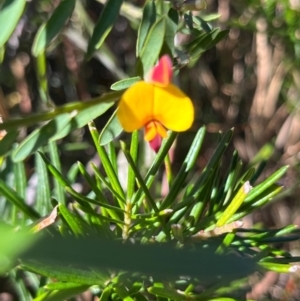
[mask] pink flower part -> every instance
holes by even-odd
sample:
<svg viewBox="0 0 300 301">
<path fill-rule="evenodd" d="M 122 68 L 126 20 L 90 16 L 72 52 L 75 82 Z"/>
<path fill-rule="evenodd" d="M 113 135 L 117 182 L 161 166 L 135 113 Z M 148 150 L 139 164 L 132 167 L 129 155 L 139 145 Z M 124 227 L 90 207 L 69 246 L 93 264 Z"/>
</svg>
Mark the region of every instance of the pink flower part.
<svg viewBox="0 0 300 301">
<path fill-rule="evenodd" d="M 158 133 L 154 138 L 153 140 L 149 141 L 149 144 L 152 149 L 157 153 L 158 152 L 160 148 L 162 143 L 162 139 L 160 135 Z"/>
<path fill-rule="evenodd" d="M 163 55 L 159 60 L 157 65 L 153 67 L 153 68 L 149 73 L 147 77 L 147 81 L 151 83 L 160 85 L 161 86 L 167 86 L 171 81 L 173 72 L 172 69 L 172 62 L 171 58 L 167 55 Z"/>
</svg>

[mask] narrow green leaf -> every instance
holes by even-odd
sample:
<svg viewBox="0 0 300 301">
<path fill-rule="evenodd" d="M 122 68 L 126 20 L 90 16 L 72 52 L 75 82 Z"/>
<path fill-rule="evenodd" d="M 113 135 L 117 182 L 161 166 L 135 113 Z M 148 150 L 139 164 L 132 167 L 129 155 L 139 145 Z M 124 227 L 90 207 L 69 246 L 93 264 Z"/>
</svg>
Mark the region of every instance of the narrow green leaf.
<svg viewBox="0 0 300 301">
<path fill-rule="evenodd" d="M 27 158 L 31 154 L 35 152 L 42 146 L 47 143 L 50 139 L 52 137 L 64 129 L 67 124 L 70 120 L 72 116 L 68 113 L 66 113 L 56 117 L 45 125 L 38 129 L 33 132 L 26 138 L 22 142 L 12 154 L 12 158 L 14 162 L 19 162 Z"/>
<path fill-rule="evenodd" d="M 128 301 L 136 301 L 132 298 L 131 298 L 127 289 L 124 285 L 116 284 L 115 286 L 114 284 L 114 289 L 118 295 L 121 299 L 121 300 Z"/>
<path fill-rule="evenodd" d="M 53 283 L 48 283 L 45 287 L 45 289 L 50 290 L 62 290 L 72 288 L 80 287 L 81 285 L 81 284 L 69 282 L 51 282 Z"/>
<path fill-rule="evenodd" d="M 62 170 L 61 160 L 60 162 L 60 157 L 58 149 L 56 142 L 51 141 L 48 143 L 49 149 L 49 151 L 51 162 L 53 166 L 60 174 Z M 64 190 L 59 179 L 56 178 L 54 181 L 55 187 L 55 195 L 58 202 L 61 203 L 65 204 L 66 200 Z"/>
<path fill-rule="evenodd" d="M 201 43 L 197 45 L 193 51 L 192 50 L 191 57 L 194 59 L 199 57 L 203 52 L 208 50 L 213 47 L 228 35 L 229 31 L 229 30 L 220 31 L 216 30 L 217 31 L 212 30 L 201 42 Z"/>
<path fill-rule="evenodd" d="M 51 208 L 50 198 L 51 198 L 49 178 L 47 168 L 39 153 L 35 153 L 35 161 L 36 171 L 38 179 L 37 191 L 36 196 L 36 206 L 39 213 L 43 216 L 50 212 Z"/>
<path fill-rule="evenodd" d="M 134 193 L 135 183 L 136 185 L 135 178 L 135 174 L 131 166 L 129 164 L 128 171 L 127 191 L 127 199 L 130 203 L 132 201 L 132 197 Z M 132 133 L 130 149 L 130 154 L 133 160 L 134 164 L 137 164 L 137 160 L 139 148 L 139 138 L 138 131 L 136 131 Z"/>
<path fill-rule="evenodd" d="M 121 196 L 118 192 L 114 190 L 112 186 L 110 184 L 101 173 L 97 167 L 92 162 L 91 164 L 93 171 L 94 169 L 95 174 L 100 180 L 112 193 L 116 198 L 121 199 L 121 200 L 124 204 L 126 202 L 125 198 Z M 99 199 L 102 201 L 102 200 L 100 197 Z"/>
<path fill-rule="evenodd" d="M 146 75 L 155 64 L 159 56 L 163 43 L 165 35 L 166 25 L 166 17 L 162 17 L 159 19 L 153 24 L 142 49 L 140 57 L 142 65 L 143 65 L 143 74 Z"/>
<path fill-rule="evenodd" d="M 287 264 L 274 263 L 270 262 L 265 262 L 261 261 L 260 260 L 259 265 L 268 270 L 277 272 L 278 273 L 290 273 L 292 268 L 293 268 L 293 265 Z"/>
<path fill-rule="evenodd" d="M 198 131 L 195 137 L 187 155 L 174 181 L 167 196 L 166 197 L 163 201 L 160 208 L 163 209 L 167 208 L 173 202 L 180 191 L 185 180 L 189 173 L 192 169 L 198 156 L 200 150 L 202 146 L 202 144 L 204 140 L 206 128 L 202 126 Z"/>
<path fill-rule="evenodd" d="M 290 166 L 284 166 L 278 170 L 270 176 L 262 183 L 253 188 L 247 197 L 245 201 L 245 203 L 249 203 L 250 202 L 258 196 L 265 190 L 271 186 L 279 180 L 286 172 L 289 167 Z"/>
<path fill-rule="evenodd" d="M 76 115 L 73 113 L 74 115 L 70 122 L 69 122 L 63 130 L 59 132 L 49 140 L 53 141 L 64 138 L 67 135 L 72 131 L 76 129 L 81 128 L 88 124 L 88 122 L 100 116 L 108 110 L 115 103 L 104 102 L 103 103 L 99 103 L 98 105 L 92 107 L 88 107 L 84 109 L 77 114 Z"/>
<path fill-rule="evenodd" d="M 233 215 L 229 220 L 228 223 L 238 220 L 256 210 L 262 207 L 268 203 L 277 195 L 281 192 L 283 187 L 281 186 L 273 185 L 267 189 L 254 200 L 250 203 L 244 203 L 238 212 Z"/>
<path fill-rule="evenodd" d="M 99 156 L 102 163 L 105 171 L 113 188 L 117 193 L 121 195 L 124 200 L 125 198 L 125 194 L 117 175 L 115 171 L 104 147 L 99 144 L 98 142 L 99 138 L 99 134 L 93 122 L 89 122 L 89 129 L 92 137 Z M 119 202 L 119 205 L 122 209 L 125 203 Z M 117 200 L 120 201 L 120 199 Z"/>
<path fill-rule="evenodd" d="M 24 162 L 18 162 L 13 165 L 14 167 L 15 186 L 15 189 L 17 193 L 21 198 L 25 199 L 26 188 L 27 186 L 27 182 L 25 170 Z"/>
<path fill-rule="evenodd" d="M 141 80 L 141 79 L 138 75 L 137 77 L 133 77 L 124 79 L 117 82 L 110 86 L 111 90 L 118 91 L 123 90 L 128 88 L 135 83 Z"/>
<path fill-rule="evenodd" d="M 225 225 L 226 223 L 234 214 L 239 208 L 242 204 L 246 198 L 250 191 L 252 187 L 251 187 L 249 182 L 246 182 L 239 190 L 231 202 L 228 206 L 223 213 L 221 217 L 217 222 L 217 227 L 221 227 Z"/>
<path fill-rule="evenodd" d="M 70 103 L 61 107 L 57 107 L 51 111 L 45 113 L 33 114 L 28 117 L 24 117 L 16 119 L 11 119 L 0 124 L 0 130 L 6 129 L 8 131 L 21 127 L 28 126 L 32 125 L 36 123 L 46 121 L 56 117 L 57 116 L 64 113 L 69 113 L 73 112 L 74 115 L 78 114 L 82 111 L 91 107 L 91 111 L 87 111 L 92 113 L 93 111 L 103 109 L 103 113 L 110 107 L 118 100 L 122 93 L 120 92 L 112 92 L 88 101 L 82 102 L 82 101 Z M 78 123 L 83 121 L 80 119 Z"/>
<path fill-rule="evenodd" d="M 18 135 L 18 130 L 14 129 L 14 130 L 7 132 L 4 137 L 0 140 L 0 157 L 5 155 L 9 150 L 11 150 L 13 144 L 16 140 Z"/>
<path fill-rule="evenodd" d="M 8 40 L 15 29 L 17 25 L 25 7 L 27 1 L 25 0 L 5 0 L 1 7 L 0 8 L 0 17 L 1 23 L 3 26 L 1 27 L 0 36 L 0 47 L 2 47 L 7 41 Z"/>
<path fill-rule="evenodd" d="M 105 281 L 109 280 L 109 276 L 105 274 L 107 273 L 97 271 L 97 273 L 89 268 L 83 269 L 75 268 L 65 265 L 60 265 L 52 263 L 53 264 L 45 263 L 40 263 L 36 261 L 30 260 L 22 260 L 21 264 L 21 268 L 51 278 L 58 279 L 59 281 L 63 281 L 76 283 L 90 285 L 100 284 L 104 284 Z"/>
<path fill-rule="evenodd" d="M 201 187 L 196 194 L 196 201 L 192 208 L 192 209 L 189 215 L 190 217 L 190 221 L 188 221 L 187 226 L 189 228 L 191 223 L 191 226 L 197 224 L 204 211 L 207 207 L 210 200 L 210 193 L 212 189 L 212 186 L 217 175 L 217 169 L 216 169 L 209 179 L 204 183 L 203 183 Z"/>
<path fill-rule="evenodd" d="M 204 40 L 207 35 L 207 33 L 205 33 L 201 32 L 199 36 L 196 37 L 196 38 L 189 42 L 182 45 L 182 48 L 185 49 L 185 50 L 190 52 L 198 45 Z M 215 31 L 218 29 L 214 29 Z"/>
<path fill-rule="evenodd" d="M 61 186 L 64 187 L 67 192 L 74 197 L 75 200 L 83 206 L 89 206 L 89 203 L 93 204 L 116 211 L 121 212 L 125 212 L 121 208 L 109 205 L 90 198 L 86 197 L 75 191 L 69 183 L 67 179 L 65 179 L 62 175 L 50 162 L 46 156 L 42 153 L 40 153 L 40 154 L 46 165 L 48 169 L 51 173 L 58 181 Z"/>
<path fill-rule="evenodd" d="M 8 200 L 8 201 L 12 203 L 21 211 L 28 217 L 33 220 L 40 218 L 39 214 L 30 206 L 28 206 L 25 202 L 13 189 L 6 185 L 6 183 L 1 180 L 0 181 L 0 194 Z"/>
<path fill-rule="evenodd" d="M 46 55 L 45 51 L 43 51 L 37 56 L 36 63 L 36 67 L 37 75 L 39 86 L 39 91 L 40 97 L 42 101 L 46 106 L 50 108 L 54 108 L 54 104 L 53 104 L 49 94 L 48 84 L 47 71 L 47 64 Z"/>
<path fill-rule="evenodd" d="M 149 0 L 145 5 L 143 11 L 143 16 L 138 31 L 138 35 L 136 47 L 136 55 L 138 58 L 141 54 L 145 41 L 150 29 L 156 20 L 156 8 L 155 1 Z"/>
<path fill-rule="evenodd" d="M 96 195 L 97 200 L 102 203 L 105 204 L 105 203 L 109 205 L 109 203 L 107 199 L 99 188 L 96 183 L 91 177 L 88 173 L 83 165 L 79 162 L 78 163 L 79 169 L 81 173 L 89 184 L 92 189 L 92 190 Z M 92 163 L 91 164 L 91 165 L 97 177 L 98 177 L 103 181 L 106 186 L 113 194 L 117 199 L 121 199 L 122 202 L 125 202 L 125 199 L 117 193 L 105 179 L 101 174 L 96 166 Z M 116 211 L 105 208 L 103 208 L 103 210 L 102 214 L 104 214 L 104 210 L 108 210 L 107 211 L 111 217 L 117 220 L 121 219 Z"/>
<path fill-rule="evenodd" d="M 87 53 L 86 55 L 87 59 L 90 59 L 93 54 L 95 50 L 99 49 L 115 23 L 119 15 L 119 11 L 123 2 L 122 0 L 107 0 L 99 18 L 99 19 L 95 27 L 91 38 L 88 45 Z"/>
<path fill-rule="evenodd" d="M 118 173 L 117 151 L 114 143 L 113 142 L 112 140 L 108 145 L 108 156 L 114 170 L 117 175 Z"/>
<path fill-rule="evenodd" d="M 161 165 L 164 161 L 164 159 L 172 145 L 178 134 L 174 132 L 170 132 L 168 138 L 163 140 L 163 142 L 161 147 L 154 160 L 145 177 L 145 181 L 148 188 L 148 190 L 151 186 L 154 180 Z M 133 197 L 132 204 L 135 204 L 136 202 L 140 202 L 142 201 L 144 196 L 142 188 L 139 188 L 137 192 Z M 134 208 L 139 208 L 139 206 L 135 206 Z"/>
<path fill-rule="evenodd" d="M 104 288 L 100 297 L 99 301 L 108 301 L 111 299 L 109 299 L 111 294 L 112 288 L 111 286 L 108 286 Z"/>
<path fill-rule="evenodd" d="M 132 169 L 135 176 L 138 181 L 140 186 L 143 191 L 150 206 L 154 211 L 155 213 L 159 213 L 159 211 L 154 200 L 151 195 L 150 192 L 147 187 L 145 182 L 136 166 L 134 161 L 130 154 L 126 149 L 126 145 L 122 142 L 121 143 L 121 148 L 128 162 Z"/>
<path fill-rule="evenodd" d="M 84 234 L 85 230 L 84 228 L 87 228 L 80 219 L 70 212 L 66 206 L 62 204 L 59 204 L 58 208 L 63 218 L 74 234 L 78 236 Z"/>
<path fill-rule="evenodd" d="M 165 41 L 166 50 L 163 45 L 163 53 L 167 53 L 172 57 L 174 56 L 175 52 L 174 40 L 176 35 L 178 26 L 179 18 L 178 12 L 175 9 L 171 8 L 169 9 L 168 15 L 166 19 L 166 28 Z"/>
<path fill-rule="evenodd" d="M 56 8 L 47 22 L 40 27 L 35 37 L 32 48 L 32 54 L 36 57 L 43 52 L 50 43 L 60 32 L 63 28 L 68 19 L 70 18 L 75 7 L 75 0 L 62 0 Z"/>
<path fill-rule="evenodd" d="M 196 24 L 206 32 L 211 32 L 211 28 L 207 22 L 209 21 L 207 21 L 202 18 L 198 16 L 193 16 L 193 22 L 195 22 L 195 24 Z M 219 16 L 221 15 L 216 15 Z"/>
<path fill-rule="evenodd" d="M 58 181 L 63 187 L 70 186 L 68 182 L 62 175 L 54 165 L 50 163 L 49 159 L 42 153 L 40 151 L 39 153 L 46 165 L 48 169 L 51 173 Z"/>
<path fill-rule="evenodd" d="M 103 207 L 111 210 L 114 211 L 123 213 L 124 211 L 124 210 L 120 208 L 115 206 L 109 205 L 106 203 L 101 202 L 97 200 L 86 197 L 81 194 L 77 192 L 70 186 L 66 186 L 65 189 L 71 196 L 73 196 L 76 201 L 82 206 L 84 206 L 88 208 L 86 209 L 92 208 L 90 207 L 91 206 L 87 207 L 90 203 L 91 204 Z"/>
<path fill-rule="evenodd" d="M 61 301 L 70 300 L 71 297 L 76 296 L 86 291 L 89 287 L 88 285 L 79 285 L 72 287 L 63 289 L 61 290 L 55 290 L 50 292 L 46 292 L 31 300 L 34 301 Z"/>
<path fill-rule="evenodd" d="M 153 286 L 148 288 L 148 292 L 157 296 L 165 298 L 169 298 L 173 300 L 184 300 L 188 298 L 184 293 L 180 293 L 175 289 L 160 287 Z"/>
<path fill-rule="evenodd" d="M 203 183 L 207 181 L 212 173 L 214 172 L 214 170 L 219 163 L 221 159 L 223 154 L 228 146 L 233 134 L 233 130 L 229 130 L 223 137 L 217 147 L 210 160 L 200 176 L 196 182 L 193 188 L 188 192 L 187 196 L 190 196 L 196 193 L 199 188 L 203 185 Z"/>
<path fill-rule="evenodd" d="M 116 110 L 111 117 L 101 132 L 99 136 L 99 141 L 100 145 L 105 145 L 112 141 L 113 140 L 122 133 L 123 129 L 116 114 L 117 110 Z"/>
</svg>

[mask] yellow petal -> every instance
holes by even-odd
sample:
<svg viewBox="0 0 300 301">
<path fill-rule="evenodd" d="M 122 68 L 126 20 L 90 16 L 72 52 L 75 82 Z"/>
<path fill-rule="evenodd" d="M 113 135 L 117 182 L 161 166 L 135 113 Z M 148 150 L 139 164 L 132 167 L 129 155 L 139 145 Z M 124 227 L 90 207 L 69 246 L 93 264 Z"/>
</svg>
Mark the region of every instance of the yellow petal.
<svg viewBox="0 0 300 301">
<path fill-rule="evenodd" d="M 163 138 L 166 138 L 167 136 L 167 132 L 163 125 L 159 122 L 155 121 L 149 121 L 145 126 L 145 140 L 147 141 L 151 141 L 158 135 Z"/>
<path fill-rule="evenodd" d="M 153 105 L 154 85 L 147 83 L 143 81 L 139 81 L 126 90 L 122 96 L 119 103 L 119 107 L 117 113 L 118 118 L 124 130 L 128 132 L 132 132 L 145 126 L 149 121 L 153 120 Z"/>
<path fill-rule="evenodd" d="M 153 115 L 153 119 L 158 121 L 164 125 L 168 129 L 179 132 L 184 131 L 190 128 L 194 120 L 194 108 L 192 103 L 189 97 L 184 94 L 180 89 L 170 83 L 167 87 L 154 86 L 154 100 Z"/>
</svg>

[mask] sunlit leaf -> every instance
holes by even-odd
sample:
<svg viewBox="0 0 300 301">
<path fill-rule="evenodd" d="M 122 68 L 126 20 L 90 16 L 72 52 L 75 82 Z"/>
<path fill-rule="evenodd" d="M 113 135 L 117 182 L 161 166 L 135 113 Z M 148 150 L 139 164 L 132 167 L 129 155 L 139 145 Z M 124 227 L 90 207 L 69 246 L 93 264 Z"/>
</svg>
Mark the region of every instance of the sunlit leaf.
<svg viewBox="0 0 300 301">
<path fill-rule="evenodd" d="M 49 44 L 59 33 L 63 28 L 65 24 L 70 17 L 75 7 L 75 0 L 62 0 L 56 8 L 47 22 L 40 27 L 35 37 L 32 48 L 32 54 L 36 57 L 42 52 L 44 51 Z"/>
<path fill-rule="evenodd" d="M 161 17 L 154 23 L 149 32 L 145 41 L 143 48 L 142 48 L 140 56 L 143 67 L 143 74 L 146 75 L 155 64 L 157 60 L 162 47 L 165 35 L 166 25 L 166 19 L 165 17 Z"/>
<path fill-rule="evenodd" d="M 1 25 L 0 36 L 0 47 L 2 47 L 7 41 L 8 40 L 15 29 L 22 14 L 25 7 L 27 1 L 25 0 L 5 0 L 1 7 L 0 8 L 0 18 L 2 26 Z"/>
<path fill-rule="evenodd" d="M 119 15 L 119 11 L 123 2 L 122 0 L 107 0 L 99 18 L 99 19 L 95 27 L 91 38 L 89 42 L 86 56 L 89 60 L 90 59 L 94 51 L 100 48 L 105 39 L 111 30 L 117 19 Z"/>
<path fill-rule="evenodd" d="M 156 19 L 156 8 L 155 1 L 151 0 L 149 0 L 145 5 L 143 11 L 143 15 L 142 20 L 139 27 L 138 34 L 136 50 L 136 53 L 137 57 L 141 55 L 141 52 L 145 42 L 147 36 L 151 27 L 154 23 Z"/>
<path fill-rule="evenodd" d="M 100 146 L 101 145 L 105 145 L 112 141 L 113 140 L 118 136 L 120 135 L 123 130 L 115 111 L 105 126 L 100 134 L 99 139 Z"/>
<path fill-rule="evenodd" d="M 120 91 L 118 90 L 123 90 L 128 88 L 133 84 L 142 79 L 138 76 L 136 77 L 134 77 L 121 80 L 115 83 L 111 86 L 111 90 Z"/>
</svg>

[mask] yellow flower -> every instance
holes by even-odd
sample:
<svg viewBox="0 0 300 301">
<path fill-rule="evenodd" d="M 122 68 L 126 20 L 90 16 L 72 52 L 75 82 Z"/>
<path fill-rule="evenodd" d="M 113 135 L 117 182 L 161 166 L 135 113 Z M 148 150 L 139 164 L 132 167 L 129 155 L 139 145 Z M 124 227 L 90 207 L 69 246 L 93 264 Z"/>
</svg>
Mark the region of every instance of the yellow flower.
<svg viewBox="0 0 300 301">
<path fill-rule="evenodd" d="M 193 105 L 189 97 L 184 94 L 179 88 L 170 83 L 172 76 L 172 63 L 170 57 L 166 55 L 159 60 L 157 65 L 153 68 L 145 81 L 140 81 L 134 84 L 122 95 L 117 113 L 118 118 L 124 130 L 128 132 L 132 132 L 143 127 L 145 128 L 145 140 L 150 142 L 167 136 L 167 129 L 178 132 L 184 131 L 190 128 L 194 119 L 194 110 Z"/>
</svg>

